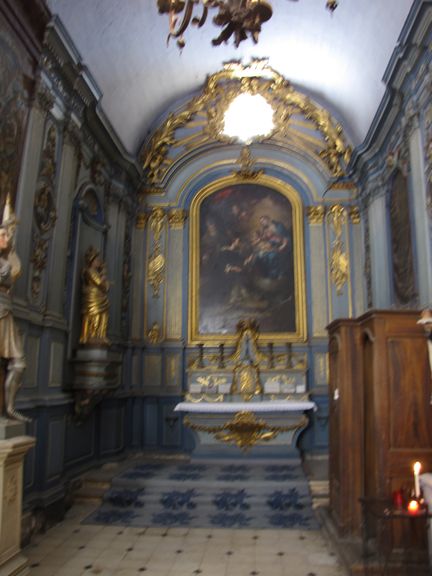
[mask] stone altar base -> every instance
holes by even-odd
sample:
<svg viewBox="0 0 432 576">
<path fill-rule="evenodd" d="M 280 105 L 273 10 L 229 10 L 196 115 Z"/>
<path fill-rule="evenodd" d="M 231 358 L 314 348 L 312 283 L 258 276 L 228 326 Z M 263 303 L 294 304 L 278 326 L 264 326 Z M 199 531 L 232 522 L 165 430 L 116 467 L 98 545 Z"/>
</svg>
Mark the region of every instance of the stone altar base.
<svg viewBox="0 0 432 576">
<path fill-rule="evenodd" d="M 279 433 L 276 437 L 268 442 L 262 442 L 244 451 L 235 444 L 220 442 L 213 435 L 202 431 L 189 431 L 193 436 L 195 443 L 193 451 L 191 455 L 192 460 L 198 459 L 219 458 L 217 459 L 231 458 L 243 461 L 250 459 L 264 459 L 268 460 L 277 459 L 295 459 L 299 458 L 299 452 L 296 443 L 297 436 L 303 428 L 293 431 Z M 195 424 L 199 424 L 204 421 L 207 425 L 223 425 L 227 419 L 222 417 L 214 417 L 209 419 L 207 414 L 203 419 L 195 414 L 189 418 Z M 280 418 L 270 418 L 267 416 L 265 421 L 272 425 L 286 425 L 288 420 Z"/>
<path fill-rule="evenodd" d="M 314 408 L 313 402 L 254 402 L 244 403 L 228 402 L 210 405 L 206 403 L 197 404 L 181 403 L 174 410 L 186 413 L 185 423 L 194 440 L 194 448 L 191 455 L 193 459 L 208 458 L 236 458 L 242 460 L 253 458 L 275 459 L 286 458 L 298 458 L 299 454 L 296 445 L 299 434 L 305 429 L 309 421 L 303 411 Z M 231 426 L 240 414 L 245 414 L 240 410 L 245 410 L 251 415 L 252 424 L 248 417 L 245 425 L 241 421 Z M 219 429 L 224 437 L 226 426 L 230 426 L 230 438 L 228 442 L 221 439 L 221 435 L 214 432 Z M 266 427 L 260 431 L 258 423 L 264 423 Z M 247 443 L 250 438 L 250 446 L 241 444 L 243 440 Z M 255 439 L 254 422 L 257 426 Z M 270 437 L 265 435 L 267 431 L 271 433 Z"/>
<path fill-rule="evenodd" d="M 35 445 L 35 439 L 28 436 L 18 436 L 0 440 L 0 576 L 20 576 L 29 573 L 27 560 L 20 553 L 23 478 L 23 462 L 25 454 Z M 0 429 L 2 428 L 10 433 L 11 429 L 2 419 Z"/>
</svg>

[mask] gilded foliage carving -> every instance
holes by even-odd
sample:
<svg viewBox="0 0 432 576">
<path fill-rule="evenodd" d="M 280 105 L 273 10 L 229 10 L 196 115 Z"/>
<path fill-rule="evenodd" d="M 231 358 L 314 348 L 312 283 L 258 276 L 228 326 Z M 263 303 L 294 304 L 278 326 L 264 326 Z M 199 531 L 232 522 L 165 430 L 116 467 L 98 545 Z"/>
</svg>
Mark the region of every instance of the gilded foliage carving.
<svg viewBox="0 0 432 576">
<path fill-rule="evenodd" d="M 324 162 L 332 178 L 339 178 L 345 175 L 345 169 L 351 157 L 351 148 L 346 142 L 341 125 L 334 121 L 328 111 L 318 106 L 307 96 L 295 90 L 291 84 L 263 61 L 255 60 L 249 66 L 233 63 L 226 64 L 223 70 L 209 77 L 200 95 L 191 99 L 180 112 L 170 114 L 163 124 L 158 128 L 143 150 L 141 155 L 143 166 L 148 182 L 153 185 L 160 182 L 171 162 L 170 150 L 183 145 L 188 149 L 210 142 L 232 142 L 236 140 L 223 134 L 223 122 L 225 110 L 237 95 L 243 93 L 260 94 L 273 106 L 275 127 L 270 136 L 255 139 L 259 141 L 277 139 L 279 143 L 289 137 L 291 116 L 301 114 L 320 133 L 323 139 L 321 146 L 313 150 L 314 154 Z M 201 127 L 195 134 L 187 136 L 183 140 L 177 136 L 177 130 L 187 127 L 192 121 L 195 127 Z"/>
<path fill-rule="evenodd" d="M 42 283 L 42 275 L 47 265 L 48 253 L 48 249 L 49 245 L 48 240 L 42 238 L 35 235 L 33 238 L 33 251 L 30 260 L 33 266 L 33 270 L 31 282 L 31 291 L 33 298 L 37 298 L 40 295 Z"/>
<path fill-rule="evenodd" d="M 307 208 L 307 212 L 308 218 L 310 224 L 322 224 L 324 220 L 325 212 L 325 207 L 321 205 L 317 205 L 319 206 L 310 206 Z"/>
<path fill-rule="evenodd" d="M 152 326 L 151 327 L 148 331 L 147 333 L 147 337 L 148 341 L 152 344 L 156 344 L 160 342 L 161 340 L 161 330 L 159 325 L 157 322 L 153 322 Z"/>
<path fill-rule="evenodd" d="M 136 215 L 135 224 L 136 229 L 140 230 L 144 230 L 148 219 L 148 215 L 146 212 L 142 211 L 138 211 Z"/>
<path fill-rule="evenodd" d="M 153 297 L 159 297 L 160 287 L 164 279 L 166 264 L 164 256 L 161 249 L 161 235 L 165 225 L 166 219 L 164 210 L 158 206 L 153 209 L 149 219 L 149 223 L 150 229 L 153 235 L 153 248 L 150 255 L 148 263 L 148 279 L 153 291 Z"/>
<path fill-rule="evenodd" d="M 165 259 L 164 255 L 159 252 L 155 250 L 152 253 L 149 259 L 148 268 L 148 276 L 149 282 L 152 287 L 154 297 L 159 297 L 160 287 L 162 283 L 164 278 L 165 268 Z"/>
<path fill-rule="evenodd" d="M 359 224 L 361 220 L 359 207 L 356 207 L 353 206 L 349 208 L 349 215 L 350 219 L 353 224 Z"/>
<path fill-rule="evenodd" d="M 234 171 L 234 175 L 241 179 L 245 179 L 252 180 L 256 179 L 264 173 L 263 169 L 256 170 L 255 167 L 256 160 L 252 157 L 249 146 L 244 146 L 241 150 L 240 155 L 236 163 L 240 165 L 240 170 Z"/>
<path fill-rule="evenodd" d="M 331 245 L 331 251 L 329 264 L 331 281 L 335 285 L 337 294 L 342 294 L 342 290 L 348 279 L 349 273 L 349 259 L 342 239 L 343 233 L 343 229 L 347 221 L 347 211 L 342 205 L 333 205 L 328 212 L 328 221 L 334 233 L 334 239 Z"/>
<path fill-rule="evenodd" d="M 0 38 L 0 213 L 2 213 L 8 193 L 14 202 L 24 136 L 24 129 L 27 113 L 28 91 L 27 80 L 31 73 L 30 67 L 25 53 L 21 53 L 19 48 L 8 34 L 5 27 L 2 27 Z"/>
<path fill-rule="evenodd" d="M 165 216 L 164 209 L 157 207 L 153 209 L 149 219 L 151 231 L 152 231 L 155 244 L 159 244 L 162 231 L 164 226 Z"/>
<path fill-rule="evenodd" d="M 202 425 L 194 423 L 187 417 L 184 418 L 184 424 L 193 430 L 202 431 L 211 434 L 218 440 L 222 442 L 236 445 L 242 450 L 246 451 L 257 444 L 270 441 L 281 433 L 291 431 L 298 430 L 306 426 L 308 422 L 307 418 L 304 414 L 299 421 L 291 425 L 281 426 L 270 425 L 262 419 L 258 419 L 253 412 L 245 411 L 235 413 L 232 419 L 221 425 L 216 426 Z"/>
<path fill-rule="evenodd" d="M 174 229 L 181 229 L 183 228 L 187 218 L 187 212 L 182 209 L 172 209 L 168 214 L 168 218 L 169 226 Z"/>
<path fill-rule="evenodd" d="M 34 234 L 33 252 L 31 258 L 33 265 L 31 285 L 31 292 L 33 299 L 37 299 L 40 295 L 43 272 L 46 268 L 48 251 L 49 239 L 57 219 L 57 215 L 55 199 L 55 187 L 57 167 L 56 161 L 57 149 L 57 127 L 52 123 L 48 123 L 46 132 L 45 143 L 42 150 L 37 183 L 33 212 L 35 225 Z"/>
</svg>

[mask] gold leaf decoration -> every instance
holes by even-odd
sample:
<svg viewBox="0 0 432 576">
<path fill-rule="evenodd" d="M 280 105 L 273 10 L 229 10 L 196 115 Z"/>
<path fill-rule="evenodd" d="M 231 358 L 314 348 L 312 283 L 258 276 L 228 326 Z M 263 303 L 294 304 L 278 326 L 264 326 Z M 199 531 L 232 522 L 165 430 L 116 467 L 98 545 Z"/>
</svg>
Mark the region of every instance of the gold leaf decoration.
<svg viewBox="0 0 432 576">
<path fill-rule="evenodd" d="M 342 240 L 343 228 L 347 220 L 347 211 L 342 205 L 334 205 L 329 209 L 328 216 L 329 221 L 334 231 L 335 237 L 334 241 L 332 242 L 330 260 L 330 274 L 331 280 L 336 287 L 336 291 L 338 295 L 342 294 L 342 290 L 348 279 L 349 273 L 349 260 Z"/>
<path fill-rule="evenodd" d="M 193 430 L 210 433 L 219 441 L 227 443 L 234 443 L 241 449 L 246 451 L 257 444 L 270 441 L 280 433 L 299 429 L 307 425 L 308 419 L 304 414 L 299 421 L 291 425 L 283 426 L 274 426 L 270 425 L 261 419 L 257 419 L 254 413 L 249 411 L 241 411 L 236 413 L 232 419 L 222 425 L 216 426 L 207 426 L 194 423 L 187 417 L 184 418 L 184 424 Z"/>
<path fill-rule="evenodd" d="M 282 76 L 269 66 L 265 60 L 253 60 L 251 64 L 246 66 L 236 62 L 226 64 L 222 70 L 209 77 L 201 93 L 187 102 L 179 112 L 172 112 L 144 146 L 141 153 L 141 159 L 147 182 L 150 186 L 159 185 L 173 160 L 170 150 L 182 146 L 189 150 L 205 144 L 217 142 L 228 143 L 236 140 L 223 134 L 225 112 L 235 97 L 242 93 L 259 94 L 274 108 L 274 129 L 271 134 L 265 137 L 257 137 L 254 141 L 276 141 L 282 145 L 289 142 L 293 130 L 291 119 L 294 115 L 302 115 L 322 137 L 322 141 L 312 148 L 311 152 L 326 165 L 331 177 L 335 179 L 343 177 L 353 149 L 347 144 L 341 125 L 333 120 L 329 112 L 315 104 L 309 97 L 299 92 Z M 189 128 L 195 130 L 192 135 L 178 137 L 176 133 L 180 128 Z M 296 131 L 295 136 L 300 136 Z"/>
</svg>

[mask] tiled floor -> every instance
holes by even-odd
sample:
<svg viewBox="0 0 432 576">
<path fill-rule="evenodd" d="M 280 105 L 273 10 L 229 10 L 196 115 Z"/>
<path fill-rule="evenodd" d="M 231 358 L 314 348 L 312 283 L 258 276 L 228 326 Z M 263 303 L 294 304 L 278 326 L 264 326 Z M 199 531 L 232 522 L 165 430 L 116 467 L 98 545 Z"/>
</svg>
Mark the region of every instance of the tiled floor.
<svg viewBox="0 0 432 576">
<path fill-rule="evenodd" d="M 345 574 L 320 531 L 278 530 L 193 529 L 187 528 L 125 528 L 95 525 L 81 525 L 81 520 L 89 514 L 94 507 L 87 505 L 76 505 L 69 512 L 64 522 L 52 528 L 45 534 L 34 538 L 31 545 L 23 550 L 23 554 L 29 559 L 31 576 L 73 576 L 98 574 L 102 576 L 138 576 L 142 574 L 148 576 L 344 576 Z"/>
</svg>

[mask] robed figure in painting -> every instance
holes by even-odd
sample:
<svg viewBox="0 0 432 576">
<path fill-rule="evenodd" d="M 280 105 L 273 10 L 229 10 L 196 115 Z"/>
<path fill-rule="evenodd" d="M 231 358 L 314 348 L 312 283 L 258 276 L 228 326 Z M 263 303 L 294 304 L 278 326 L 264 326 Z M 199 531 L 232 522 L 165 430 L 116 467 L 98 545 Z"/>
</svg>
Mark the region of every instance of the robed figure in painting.
<svg viewBox="0 0 432 576">
<path fill-rule="evenodd" d="M 264 332 L 290 333 L 296 331 L 293 232 L 293 210 L 290 200 L 284 195 L 269 187 L 254 183 L 248 184 L 235 184 L 221 189 L 205 197 L 200 206 L 200 271 L 199 333 L 204 335 L 210 333 L 234 333 L 237 322 L 243 317 L 252 316 L 258 320 Z"/>
</svg>

